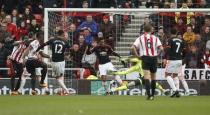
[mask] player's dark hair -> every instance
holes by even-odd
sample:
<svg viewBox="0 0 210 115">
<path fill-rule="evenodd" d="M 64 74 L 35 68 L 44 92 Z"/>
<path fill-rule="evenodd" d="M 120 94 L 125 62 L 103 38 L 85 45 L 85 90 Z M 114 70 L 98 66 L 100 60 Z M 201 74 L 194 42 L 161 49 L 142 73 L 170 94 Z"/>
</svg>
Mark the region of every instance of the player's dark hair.
<svg viewBox="0 0 210 115">
<path fill-rule="evenodd" d="M 151 32 L 152 28 L 153 27 L 149 24 L 146 24 L 144 27 L 144 31 L 147 32 Z"/>
<path fill-rule="evenodd" d="M 171 29 L 171 34 L 176 35 L 177 34 L 177 30 L 174 28 Z"/>
<path fill-rule="evenodd" d="M 57 34 L 58 36 L 62 36 L 64 33 L 64 31 L 62 30 L 58 30 Z"/>
<path fill-rule="evenodd" d="M 38 38 L 42 38 L 44 36 L 44 32 L 40 31 L 36 34 L 37 39 Z"/>
</svg>

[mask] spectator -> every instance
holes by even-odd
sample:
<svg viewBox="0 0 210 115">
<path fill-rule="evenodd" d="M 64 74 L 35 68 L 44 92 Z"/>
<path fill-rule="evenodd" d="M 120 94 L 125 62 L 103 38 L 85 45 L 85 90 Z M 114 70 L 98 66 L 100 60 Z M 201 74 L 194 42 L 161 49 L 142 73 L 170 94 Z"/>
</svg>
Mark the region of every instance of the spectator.
<svg viewBox="0 0 210 115">
<path fill-rule="evenodd" d="M 191 17 L 190 20 L 190 24 L 188 24 L 192 26 L 193 32 L 198 33 L 200 33 L 200 29 L 201 29 L 199 22 L 197 21 L 195 17 Z"/>
<path fill-rule="evenodd" d="M 202 41 L 206 43 L 206 42 L 210 40 L 210 26 L 205 26 L 205 29 L 203 34 L 202 35 Z"/>
<path fill-rule="evenodd" d="M 84 31 L 83 29 L 83 33 L 85 38 L 85 43 L 89 45 L 91 45 L 93 40 L 93 36 L 91 34 L 89 29 L 85 29 Z"/>
<path fill-rule="evenodd" d="M 12 14 L 11 18 L 12 16 L 12 23 L 16 25 L 16 26 L 20 26 L 19 20 L 20 21 L 19 15 L 17 9 L 13 9 Z"/>
<path fill-rule="evenodd" d="M 0 68 L 5 68 L 6 66 L 6 61 L 11 52 L 6 48 L 4 46 L 4 41 L 0 41 Z M 6 78 L 7 78 L 7 71 L 5 70 L 0 70 L 0 76 Z"/>
<path fill-rule="evenodd" d="M 19 40 L 23 37 L 24 37 L 28 34 L 28 30 L 26 26 L 25 21 L 21 21 L 23 22 L 20 22 L 20 27 L 18 27 L 17 33 L 16 37 L 18 41 Z"/>
<path fill-rule="evenodd" d="M 165 47 L 168 40 L 167 37 L 164 32 L 163 27 L 164 26 L 160 26 L 158 29 L 158 33 L 157 31 L 156 35 L 160 40 L 163 46 L 164 47 Z"/>
<path fill-rule="evenodd" d="M 33 32 L 35 34 L 39 32 L 41 28 L 38 24 L 37 25 L 36 19 L 32 19 L 31 23 L 29 27 L 29 32 Z"/>
<path fill-rule="evenodd" d="M 81 62 L 83 54 L 82 53 L 84 52 L 81 52 L 78 44 L 73 44 L 72 48 L 70 50 L 70 54 L 72 61 L 76 63 L 73 63 L 73 67 L 77 68 L 80 67 L 81 67 Z"/>
<path fill-rule="evenodd" d="M 84 0 L 82 3 L 82 8 L 89 8 L 89 6 L 88 1 Z"/>
<path fill-rule="evenodd" d="M 86 21 L 85 21 L 78 27 L 77 31 L 79 32 L 79 31 L 88 29 L 92 36 L 93 36 L 97 35 L 98 31 L 98 27 L 97 24 L 93 19 L 91 15 L 87 15 L 86 17 Z"/>
<path fill-rule="evenodd" d="M 11 33 L 7 32 L 7 24 L 5 23 L 1 23 L 0 28 L 0 41 L 4 41 L 6 37 L 11 36 Z"/>
<path fill-rule="evenodd" d="M 4 20 L 6 15 L 4 11 L 2 10 L 0 10 L 0 12 L 1 22 Z"/>
<path fill-rule="evenodd" d="M 185 23 L 184 23 L 182 18 L 178 18 L 177 23 L 175 26 L 175 28 L 178 30 L 176 31 L 182 33 L 182 36 L 186 31 L 187 27 Z"/>
<path fill-rule="evenodd" d="M 204 32 L 207 26 L 210 27 L 210 18 L 206 16 L 204 20 L 204 25 L 202 27 L 202 32 Z"/>
<path fill-rule="evenodd" d="M 78 40 L 78 42 L 79 48 L 82 54 L 84 53 L 87 46 L 86 42 L 85 44 L 85 39 L 83 35 L 79 35 Z"/>
<path fill-rule="evenodd" d="M 159 2 L 158 5 L 159 8 L 164 8 L 165 0 L 163 0 Z"/>
<path fill-rule="evenodd" d="M 195 41 L 195 34 L 192 30 L 192 26 L 190 25 L 187 26 L 187 31 L 184 33 L 183 38 L 183 39 L 186 43 L 191 44 Z"/>
<path fill-rule="evenodd" d="M 18 0 L 7 0 L 3 2 L 3 9 L 6 14 L 11 14 L 12 10 L 15 9 L 16 5 L 18 4 Z"/>
<path fill-rule="evenodd" d="M 196 6 L 195 2 L 192 1 L 194 0 L 187 0 L 186 4 L 187 2 L 187 7 L 190 8 L 195 8 L 195 4 Z"/>
<path fill-rule="evenodd" d="M 16 40 L 17 38 L 16 39 L 17 31 L 17 26 L 13 23 L 12 22 L 11 15 L 8 15 L 4 18 L 6 19 L 7 27 L 7 32 L 11 33 L 12 37 L 12 38 Z"/>
<path fill-rule="evenodd" d="M 26 22 L 27 25 L 30 25 L 33 18 L 34 19 L 35 18 L 31 12 L 29 8 L 25 8 L 25 12 L 23 16 L 23 18 Z"/>
<path fill-rule="evenodd" d="M 176 12 L 175 15 L 176 15 L 175 18 L 176 23 L 178 20 L 178 18 L 183 18 L 183 20 L 185 24 L 189 24 L 190 22 L 190 18 L 195 15 L 194 14 L 193 12 L 183 12 L 179 13 L 181 12 Z M 182 3 L 182 7 L 179 9 L 189 9 L 186 3 Z"/>
<path fill-rule="evenodd" d="M 196 40 L 195 39 L 194 45 L 198 48 L 198 52 L 204 52 L 205 47 L 206 43 L 202 41 L 201 36 L 198 32 L 195 36 Z"/>
<path fill-rule="evenodd" d="M 148 0 L 145 5 L 147 7 L 145 8 L 150 8 L 150 7 L 154 8 L 154 5 L 153 0 Z"/>
<path fill-rule="evenodd" d="M 78 42 L 78 39 L 77 39 L 79 35 L 79 34 L 76 30 L 76 25 L 72 23 L 70 26 L 70 28 L 68 32 L 69 38 L 71 40 L 73 40 L 73 44 L 74 43 Z"/>
<path fill-rule="evenodd" d="M 99 27 L 99 31 L 103 33 L 103 37 L 104 37 L 108 45 L 109 43 L 110 47 L 111 45 L 113 49 L 114 46 L 115 38 L 115 35 L 116 33 L 114 24 L 109 21 L 109 17 L 110 16 L 106 15 L 104 17 L 103 15 L 103 20 Z"/>
<path fill-rule="evenodd" d="M 186 54 L 186 68 L 200 68 L 200 65 L 204 65 L 201 63 L 202 55 L 203 57 L 202 52 L 198 52 L 198 50 L 196 46 L 192 45 L 193 46 L 190 46 L 188 50 L 190 51 Z"/>
<path fill-rule="evenodd" d="M 210 8 L 208 7 L 209 5 L 206 1 L 208 0 L 200 0 L 198 4 L 197 3 L 196 8 Z"/>
<path fill-rule="evenodd" d="M 201 61 L 204 65 L 205 69 L 210 69 L 210 53 L 209 49 L 206 49 L 203 55 L 203 59 L 202 57 Z"/>
</svg>

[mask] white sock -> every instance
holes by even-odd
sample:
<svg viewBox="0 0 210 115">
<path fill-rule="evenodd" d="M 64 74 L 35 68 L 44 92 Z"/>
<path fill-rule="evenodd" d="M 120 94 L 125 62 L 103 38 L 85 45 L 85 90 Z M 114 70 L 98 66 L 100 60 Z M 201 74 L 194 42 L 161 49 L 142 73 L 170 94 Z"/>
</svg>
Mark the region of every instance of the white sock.
<svg viewBox="0 0 210 115">
<path fill-rule="evenodd" d="M 24 87 L 26 82 L 26 78 L 24 77 L 23 77 L 22 76 L 20 86 L 18 90 L 19 93 L 22 93 Z"/>
<path fill-rule="evenodd" d="M 64 81 L 61 79 L 57 79 L 57 80 L 59 84 L 62 88 L 62 90 L 63 88 L 65 92 L 66 90 L 66 93 L 70 93 L 69 92 L 65 84 L 64 85 Z"/>
<path fill-rule="evenodd" d="M 180 78 L 177 77 L 173 78 L 177 91 L 178 89 L 179 91 L 179 85 L 180 87 L 179 80 L 179 79 Z"/>
<path fill-rule="evenodd" d="M 174 92 L 175 91 L 177 90 L 173 80 L 171 77 L 172 76 L 167 76 L 166 78 L 168 83 Z"/>
<path fill-rule="evenodd" d="M 115 79 L 120 85 L 122 85 L 122 80 L 119 75 L 117 75 L 116 74 Z"/>
<path fill-rule="evenodd" d="M 185 91 L 189 93 L 189 88 L 187 83 L 185 79 L 182 79 L 181 82 L 185 90 Z"/>
<path fill-rule="evenodd" d="M 102 81 L 102 86 L 104 87 L 105 91 L 106 92 L 110 92 L 109 86 L 106 81 Z"/>
</svg>

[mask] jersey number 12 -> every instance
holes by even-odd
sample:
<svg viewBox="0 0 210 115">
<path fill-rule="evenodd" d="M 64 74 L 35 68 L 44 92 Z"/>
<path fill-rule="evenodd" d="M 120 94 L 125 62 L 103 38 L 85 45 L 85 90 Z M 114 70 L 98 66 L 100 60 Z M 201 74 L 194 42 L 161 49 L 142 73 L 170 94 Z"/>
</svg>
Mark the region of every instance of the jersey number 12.
<svg viewBox="0 0 210 115">
<path fill-rule="evenodd" d="M 56 44 L 55 47 L 55 53 L 61 54 L 62 52 L 63 46 L 60 44 Z"/>
</svg>

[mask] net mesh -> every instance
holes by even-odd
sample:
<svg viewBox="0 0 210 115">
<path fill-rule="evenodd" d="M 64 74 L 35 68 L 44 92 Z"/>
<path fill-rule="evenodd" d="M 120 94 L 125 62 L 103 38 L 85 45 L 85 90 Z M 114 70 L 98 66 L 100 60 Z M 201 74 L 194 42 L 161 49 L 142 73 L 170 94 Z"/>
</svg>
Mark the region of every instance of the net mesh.
<svg viewBox="0 0 210 115">
<path fill-rule="evenodd" d="M 129 11 L 121 12 L 88 12 L 84 12 L 56 11 L 48 11 L 48 18 L 49 19 L 48 26 L 48 38 L 55 36 L 57 30 L 62 29 L 69 34 L 68 38 L 70 46 L 72 46 L 72 51 L 69 53 L 72 54 L 72 60 L 67 62 L 66 68 L 83 68 L 84 58 L 84 48 L 82 42 L 87 39 L 89 35 L 94 38 L 100 39 L 102 37 L 106 39 L 107 44 L 111 45 L 115 51 L 121 55 L 122 57 L 126 57 L 130 56 L 130 47 L 138 36 L 144 32 L 143 30 L 145 23 L 150 23 L 153 27 L 153 31 L 152 33 L 159 37 L 164 47 L 170 35 L 171 28 L 176 28 L 181 38 L 187 41 L 187 39 L 191 39 L 191 36 L 184 38 L 184 35 L 187 31 L 187 26 L 191 25 L 194 38 L 189 42 L 190 46 L 188 50 L 190 51 L 191 46 L 195 47 L 197 52 L 201 52 L 206 48 L 201 48 L 201 45 L 207 43 L 201 40 L 201 43 L 199 39 L 201 39 L 204 32 L 205 27 L 208 26 L 209 16 L 207 13 L 201 12 L 158 12 L 127 12 Z M 81 72 L 70 70 L 72 71 L 66 71 L 67 80 L 74 79 L 79 79 L 81 75 L 84 79 L 94 71 L 98 69 L 97 65 L 97 61 L 91 60 L 95 63 L 86 66 L 84 71 L 80 73 Z M 202 68 L 203 64 L 199 61 L 202 56 L 199 59 L 190 57 L 189 64 L 189 68 Z M 124 67 L 115 57 L 111 56 L 111 59 L 116 68 L 120 69 Z M 87 16 L 92 16 L 94 24 L 92 23 L 84 25 L 82 24 L 87 21 Z M 158 67 L 163 68 L 162 59 L 162 55 L 160 55 L 158 62 Z M 91 29 L 91 33 L 87 33 L 80 28 L 86 26 L 86 27 Z M 105 24 L 104 19 L 108 19 L 109 23 Z M 89 57 L 89 61 L 94 58 Z M 89 67 L 94 68 L 91 71 Z M 195 61 L 197 64 L 192 65 Z M 196 54 L 197 56 L 204 54 Z M 94 28 L 97 28 L 95 32 Z"/>
</svg>

